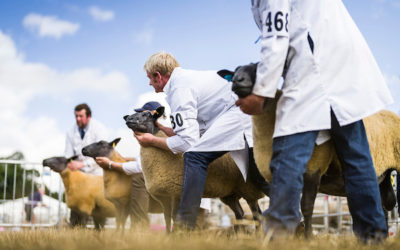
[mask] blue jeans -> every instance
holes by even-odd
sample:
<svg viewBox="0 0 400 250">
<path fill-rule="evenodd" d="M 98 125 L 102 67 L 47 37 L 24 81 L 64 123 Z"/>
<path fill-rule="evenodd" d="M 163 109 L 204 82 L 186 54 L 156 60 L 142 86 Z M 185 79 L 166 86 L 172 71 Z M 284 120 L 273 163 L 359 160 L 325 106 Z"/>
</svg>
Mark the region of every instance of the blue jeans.
<svg viewBox="0 0 400 250">
<path fill-rule="evenodd" d="M 176 222 L 177 226 L 186 229 L 195 229 L 197 217 L 205 185 L 207 174 L 207 169 L 209 164 L 216 159 L 228 152 L 224 151 L 219 151 L 217 152 L 188 152 L 184 153 L 184 168 L 182 188 L 181 198 L 177 213 Z"/>
<path fill-rule="evenodd" d="M 228 151 L 218 151 L 216 152 L 186 152 L 184 155 L 184 168 L 182 188 L 181 199 L 178 209 L 177 216 L 177 225 L 185 228 L 192 229 L 196 226 L 196 221 L 203 192 L 206 180 L 208 165 L 214 160 L 224 155 Z M 269 185 L 265 180 L 258 170 L 254 160 L 253 152 L 253 148 L 249 148 L 249 159 L 248 180 L 255 185 L 258 189 L 266 194 L 269 194 Z"/>
<path fill-rule="evenodd" d="M 353 230 L 358 237 L 365 239 L 377 237 L 381 238 L 387 236 L 387 228 L 381 202 L 380 193 L 363 122 L 359 121 L 345 126 L 340 126 L 333 112 L 331 112 L 331 134 L 342 168 L 348 200 L 348 204 L 353 220 Z M 278 230 L 283 230 L 293 233 L 300 220 L 299 204 L 303 185 L 303 176 L 308 162 L 312 154 L 318 130 L 274 138 L 273 143 L 273 154 L 270 166 L 272 174 L 270 197 L 270 208 L 263 213 L 267 220 L 266 229 L 272 228 Z"/>
</svg>

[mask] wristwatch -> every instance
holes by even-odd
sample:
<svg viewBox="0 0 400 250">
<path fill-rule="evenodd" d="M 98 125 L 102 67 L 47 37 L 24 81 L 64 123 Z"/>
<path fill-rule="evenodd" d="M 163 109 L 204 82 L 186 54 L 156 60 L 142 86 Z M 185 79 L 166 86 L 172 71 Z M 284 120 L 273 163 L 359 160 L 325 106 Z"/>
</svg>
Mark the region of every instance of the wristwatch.
<svg viewBox="0 0 400 250">
<path fill-rule="evenodd" d="M 109 164 L 108 168 L 111 170 L 112 169 L 112 165 L 113 161 L 110 161 Z"/>
</svg>

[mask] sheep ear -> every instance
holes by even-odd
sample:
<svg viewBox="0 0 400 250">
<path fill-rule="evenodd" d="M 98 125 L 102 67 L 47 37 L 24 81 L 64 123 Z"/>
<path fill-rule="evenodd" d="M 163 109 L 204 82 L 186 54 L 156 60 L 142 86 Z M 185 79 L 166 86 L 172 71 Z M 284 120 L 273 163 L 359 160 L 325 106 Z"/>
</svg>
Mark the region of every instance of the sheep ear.
<svg viewBox="0 0 400 250">
<path fill-rule="evenodd" d="M 122 138 L 116 138 L 116 139 L 109 143 L 109 145 L 111 145 L 114 149 L 115 147 L 119 142 L 121 139 Z"/>
<path fill-rule="evenodd" d="M 216 73 L 220 76 L 229 82 L 231 82 L 234 74 L 234 72 L 224 69 L 222 70 L 220 70 Z"/>
<path fill-rule="evenodd" d="M 129 116 L 130 115 L 127 115 L 123 116 L 123 119 L 126 121 Z"/>
<path fill-rule="evenodd" d="M 68 162 L 74 161 L 74 160 L 78 159 L 78 156 L 76 155 L 73 156 L 67 159 Z"/>
<path fill-rule="evenodd" d="M 153 118 L 156 120 L 164 114 L 165 108 L 164 106 L 160 106 L 160 107 L 156 109 L 153 115 Z"/>
</svg>

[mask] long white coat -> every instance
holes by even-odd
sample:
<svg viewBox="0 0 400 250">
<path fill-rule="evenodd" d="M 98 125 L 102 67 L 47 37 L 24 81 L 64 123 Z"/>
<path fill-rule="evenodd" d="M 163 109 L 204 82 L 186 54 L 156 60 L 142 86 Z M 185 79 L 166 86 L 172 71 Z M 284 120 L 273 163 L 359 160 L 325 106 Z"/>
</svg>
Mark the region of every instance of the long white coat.
<svg viewBox="0 0 400 250">
<path fill-rule="evenodd" d="M 355 122 L 380 110 L 393 101 L 383 77 L 365 40 L 347 11 L 341 0 L 252 0 L 252 9 L 255 21 L 262 32 L 261 47 L 262 58 L 258 66 L 256 83 L 253 90 L 254 94 L 266 97 L 274 97 L 281 75 L 284 75 L 283 93 L 278 103 L 274 137 L 308 131 L 329 129 L 331 124 L 330 117 L 330 109 L 332 108 L 341 126 Z"/>
<path fill-rule="evenodd" d="M 249 147 L 253 146 L 251 117 L 241 112 L 239 108 L 234 104 L 237 98 L 231 91 L 231 85 L 214 71 L 199 71 L 183 69 L 179 67 L 174 69 L 169 80 L 165 86 L 164 91 L 167 96 L 167 101 L 171 108 L 171 123 L 176 135 L 167 139 L 167 144 L 171 151 L 175 153 L 179 152 L 196 151 L 206 152 L 215 151 L 231 151 L 231 154 L 245 178 L 248 163 L 247 154 L 241 150 L 246 150 L 246 140 Z"/>
<path fill-rule="evenodd" d="M 84 161 L 86 167 L 82 168 L 83 173 L 84 172 L 96 175 L 102 175 L 103 173 L 102 168 L 96 164 L 96 163 L 92 158 L 83 156 L 82 152 L 82 148 L 90 144 L 97 142 L 101 140 L 107 140 L 107 133 L 104 127 L 97 122 L 92 117 L 89 123 L 87 130 L 83 139 L 81 139 L 77 124 L 75 124 L 67 133 L 66 140 L 65 153 L 65 157 L 69 158 L 76 155 L 78 156 L 78 160 Z"/>
</svg>

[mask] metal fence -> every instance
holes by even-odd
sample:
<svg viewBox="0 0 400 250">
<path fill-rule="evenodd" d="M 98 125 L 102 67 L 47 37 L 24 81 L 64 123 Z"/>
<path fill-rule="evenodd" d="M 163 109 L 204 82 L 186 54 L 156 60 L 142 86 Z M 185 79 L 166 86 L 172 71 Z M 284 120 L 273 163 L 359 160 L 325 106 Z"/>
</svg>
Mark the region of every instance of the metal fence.
<svg viewBox="0 0 400 250">
<path fill-rule="evenodd" d="M 37 227 L 50 227 L 61 226 L 66 217 L 69 212 L 65 203 L 62 202 L 63 184 L 58 174 L 52 171 L 48 167 L 43 168 L 42 164 L 30 162 L 9 160 L 0 160 L 0 172 L 2 176 L 0 186 L 0 197 L 3 197 L 0 201 L 0 230 L 7 228 L 18 229 L 26 227 L 34 228 Z M 40 194 L 40 189 L 44 189 L 44 193 Z"/>
<path fill-rule="evenodd" d="M 18 229 L 26 227 L 30 228 L 41 227 L 60 227 L 68 221 L 70 211 L 62 200 L 62 195 L 64 191 L 64 187 L 59 174 L 52 171 L 46 167 L 42 167 L 42 164 L 22 161 L 4 160 L 0 160 L 0 181 L 0 198 L 0 230 L 7 228 Z M 313 228 L 318 231 L 340 233 L 351 232 L 352 221 L 348 211 L 346 198 L 318 194 L 314 209 L 313 220 Z M 232 224 L 233 213 L 217 199 L 213 199 L 211 207 L 211 216 L 217 226 L 228 226 Z M 399 217 L 397 204 L 395 209 L 389 213 L 389 229 L 396 231 L 399 227 Z M 42 187 L 47 187 L 42 197 L 42 201 L 38 202 L 28 196 L 33 197 L 36 190 Z M 260 200 L 260 206 L 263 211 L 268 208 L 269 202 L 269 198 L 264 198 Z M 251 213 L 246 207 L 243 201 L 243 206 L 247 214 Z M 161 220 L 161 215 L 156 217 L 157 221 Z M 108 224 L 108 227 L 114 227 L 114 223 Z M 395 180 L 396 174 L 395 170 L 392 174 Z"/>
</svg>

